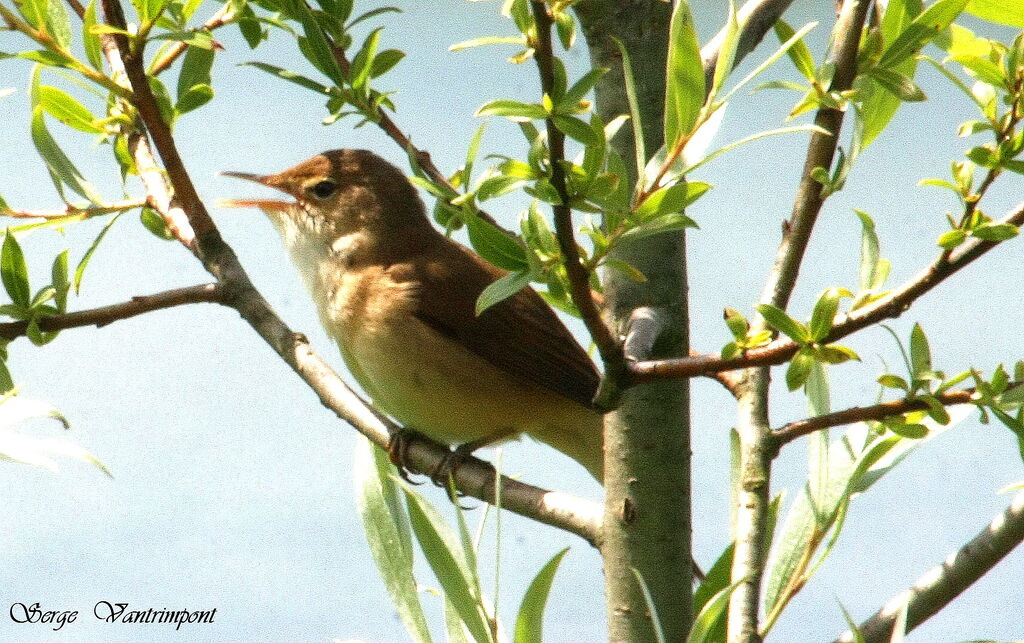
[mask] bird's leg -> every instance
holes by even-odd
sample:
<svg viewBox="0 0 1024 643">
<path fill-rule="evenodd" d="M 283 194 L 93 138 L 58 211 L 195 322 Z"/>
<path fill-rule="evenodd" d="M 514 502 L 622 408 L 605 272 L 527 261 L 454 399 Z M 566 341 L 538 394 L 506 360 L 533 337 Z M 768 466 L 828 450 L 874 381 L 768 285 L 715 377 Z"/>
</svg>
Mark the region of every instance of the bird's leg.
<svg viewBox="0 0 1024 643">
<path fill-rule="evenodd" d="M 443 460 L 431 475 L 431 479 L 437 486 L 449 489 L 449 495 L 452 496 L 452 487 L 449 487 L 449 481 L 451 477 L 466 458 L 470 457 L 475 450 L 507 439 L 516 435 L 519 431 L 507 430 L 498 433 L 489 435 L 482 438 L 459 445 L 447 456 Z M 458 505 L 456 497 L 452 497 L 452 501 Z"/>
<path fill-rule="evenodd" d="M 403 427 L 390 435 L 389 441 L 386 449 L 391 463 L 396 467 L 401 478 L 409 484 L 417 485 L 422 483 L 413 481 L 409 476 L 408 461 L 408 450 L 413 438 L 418 436 L 418 433 L 408 428 Z"/>
</svg>

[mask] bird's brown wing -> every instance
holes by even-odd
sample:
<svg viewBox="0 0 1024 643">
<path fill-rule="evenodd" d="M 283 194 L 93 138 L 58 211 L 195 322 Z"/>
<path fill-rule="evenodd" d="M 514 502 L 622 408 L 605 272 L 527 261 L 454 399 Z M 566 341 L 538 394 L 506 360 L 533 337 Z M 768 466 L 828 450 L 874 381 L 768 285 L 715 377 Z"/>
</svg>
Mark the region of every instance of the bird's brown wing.
<svg viewBox="0 0 1024 643">
<path fill-rule="evenodd" d="M 440 333 L 457 341 L 498 368 L 523 381 L 536 384 L 590 408 L 600 379 L 593 362 L 543 299 L 529 287 L 484 311 L 479 317 L 475 313 L 475 303 L 482 290 L 506 273 L 490 264 L 464 247 L 444 239 L 442 252 L 432 255 L 432 260 L 405 264 L 404 270 L 412 270 L 416 275 L 407 275 L 421 282 L 424 293 L 446 293 L 442 296 L 419 296 L 415 316 Z"/>
</svg>

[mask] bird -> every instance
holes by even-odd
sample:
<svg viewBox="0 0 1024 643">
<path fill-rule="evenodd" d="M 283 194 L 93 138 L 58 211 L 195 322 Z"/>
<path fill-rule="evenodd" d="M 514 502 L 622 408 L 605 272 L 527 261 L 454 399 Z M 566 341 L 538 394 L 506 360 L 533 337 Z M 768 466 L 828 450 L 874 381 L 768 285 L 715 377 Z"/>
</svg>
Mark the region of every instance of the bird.
<svg viewBox="0 0 1024 643">
<path fill-rule="evenodd" d="M 376 407 L 409 429 L 456 448 L 457 455 L 527 435 L 555 448 L 580 464 L 600 483 L 603 479 L 602 413 L 592 403 L 601 377 L 592 360 L 546 302 L 530 286 L 477 314 L 474 306 L 483 289 L 508 273 L 435 228 L 414 185 L 402 171 L 369 150 L 339 149 L 326 151 L 274 175 L 224 171 L 227 176 L 249 180 L 284 193 L 291 199 L 258 198 L 223 202 L 230 207 L 258 207 L 277 229 L 312 298 L 325 331 L 339 346 L 344 363 Z"/>
</svg>

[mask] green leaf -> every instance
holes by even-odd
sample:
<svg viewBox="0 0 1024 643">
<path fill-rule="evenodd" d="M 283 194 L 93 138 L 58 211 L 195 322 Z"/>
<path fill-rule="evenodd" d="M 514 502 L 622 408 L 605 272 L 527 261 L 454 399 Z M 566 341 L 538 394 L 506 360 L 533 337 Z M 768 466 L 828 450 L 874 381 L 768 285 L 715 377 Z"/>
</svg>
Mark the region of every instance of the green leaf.
<svg viewBox="0 0 1024 643">
<path fill-rule="evenodd" d="M 895 434 L 903 438 L 914 440 L 919 440 L 927 437 L 929 433 L 926 427 L 920 424 L 914 423 L 908 423 L 904 421 L 902 416 L 898 416 L 898 418 L 892 418 L 882 423 Z"/>
<path fill-rule="evenodd" d="M 984 223 L 971 230 L 971 235 L 982 240 L 998 242 L 1007 240 L 1013 238 L 1019 234 L 1019 228 L 1013 224 L 1007 223 Z"/>
<path fill-rule="evenodd" d="M 779 308 L 770 304 L 760 304 L 755 307 L 769 325 L 773 328 L 783 333 L 798 344 L 803 345 L 807 344 L 813 341 L 813 337 L 806 326 L 792 318 Z"/>
<path fill-rule="evenodd" d="M 370 78 L 376 78 L 386 73 L 396 66 L 405 56 L 404 52 L 394 49 L 388 49 L 381 52 L 375 57 L 371 66 L 370 73 Z"/>
<path fill-rule="evenodd" d="M 832 287 L 825 290 L 819 298 L 812 313 L 809 329 L 813 341 L 820 341 L 827 337 L 832 328 L 834 319 L 838 311 L 838 307 L 841 296 L 841 289 Z"/>
<path fill-rule="evenodd" d="M 700 54 L 700 49 L 692 16 L 687 0 L 680 0 L 675 3 L 669 29 L 669 46 L 666 74 L 667 78 L 664 114 L 664 137 L 667 147 L 674 147 L 680 138 L 691 133 L 705 99 L 705 79 Z"/>
<path fill-rule="evenodd" d="M 391 467 L 383 451 L 377 448 L 365 438 L 360 437 L 353 454 L 353 479 L 357 508 L 362 518 L 367 542 L 386 588 L 410 636 L 419 643 L 429 643 L 431 639 L 418 593 L 413 566 L 413 551 L 411 546 L 409 520 L 398 501 L 398 489 L 389 474 Z"/>
<path fill-rule="evenodd" d="M 653 597 L 647 584 L 640 572 L 635 568 L 631 567 L 631 571 L 636 579 L 639 586 L 646 605 L 647 618 L 650 622 L 652 627 L 652 633 L 655 643 L 666 643 L 666 640 L 661 623 Z"/>
<path fill-rule="evenodd" d="M 814 60 L 809 48 L 802 40 L 798 40 L 788 49 L 787 54 L 798 71 L 811 82 L 815 82 L 815 65 Z M 795 32 L 789 24 L 780 19 L 775 22 L 774 29 L 776 35 L 780 43 L 784 43 L 793 37 Z"/>
<path fill-rule="evenodd" d="M 558 12 L 554 15 L 556 30 L 559 40 L 563 48 L 567 51 L 571 48 L 575 40 L 576 26 L 574 17 L 572 13 L 568 11 L 563 10 Z"/>
<path fill-rule="evenodd" d="M 725 611 L 732 593 L 748 579 L 744 578 L 719 591 L 708 600 L 704 604 L 694 621 L 693 626 L 686 640 L 687 643 L 712 643 L 716 640 L 717 625 Z"/>
<path fill-rule="evenodd" d="M 113 216 L 109 222 L 104 227 L 87 250 L 83 256 L 75 270 L 74 283 L 74 288 L 77 295 L 80 291 L 81 283 L 84 277 L 84 273 L 87 266 L 106 234 L 121 216 L 124 212 L 122 211 Z"/>
<path fill-rule="evenodd" d="M 891 69 L 877 68 L 869 71 L 869 77 L 874 80 L 883 88 L 904 102 L 917 102 L 926 100 L 926 96 L 919 86 L 909 77 Z"/>
<path fill-rule="evenodd" d="M 542 632 L 543 616 L 553 580 L 562 559 L 569 550 L 567 546 L 556 554 L 544 565 L 531 582 L 522 600 L 517 617 L 515 628 L 514 643 L 543 643 Z"/>
<path fill-rule="evenodd" d="M 904 378 L 893 374 L 884 374 L 877 378 L 878 383 L 884 387 L 897 389 L 909 392 L 910 390 L 910 386 Z"/>
<path fill-rule="evenodd" d="M 968 0 L 937 0 L 913 20 L 909 26 L 885 49 L 878 64 L 879 68 L 891 68 L 916 54 L 931 40 L 942 31 L 946 29 L 961 12 L 967 4 Z"/>
<path fill-rule="evenodd" d="M 211 85 L 195 85 L 180 96 L 175 106 L 175 110 L 179 115 L 187 113 L 196 109 L 204 105 L 214 98 L 214 91 Z"/>
<path fill-rule="evenodd" d="M 611 257 L 606 257 L 601 263 L 606 266 L 619 271 L 637 283 L 642 283 L 647 281 L 646 275 L 633 265 L 619 259 Z"/>
<path fill-rule="evenodd" d="M 947 250 L 951 250 L 962 244 L 966 239 L 967 234 L 963 229 L 956 229 L 950 230 L 940 236 L 937 241 L 937 245 Z"/>
<path fill-rule="evenodd" d="M 4 287 L 13 303 L 23 308 L 28 308 L 31 296 L 27 264 L 20 246 L 13 234 L 8 231 L 5 235 L 0 256 L 0 273 Z"/>
<path fill-rule="evenodd" d="M 670 186 L 661 188 L 648 196 L 635 211 L 635 215 L 639 221 L 645 221 L 668 214 L 682 211 L 690 200 L 690 192 L 686 181 L 681 181 Z"/>
<path fill-rule="evenodd" d="M 724 319 L 727 326 L 736 340 L 741 340 L 745 339 L 750 328 L 750 324 L 743 316 L 740 312 L 727 307 L 724 311 Z"/>
<path fill-rule="evenodd" d="M 521 36 L 489 36 L 475 38 L 453 44 L 449 47 L 449 51 L 459 51 L 484 45 L 503 44 L 512 44 L 525 47 L 527 43 L 525 38 Z"/>
<path fill-rule="evenodd" d="M 480 217 L 470 216 L 464 218 L 468 229 L 470 241 L 474 249 L 484 258 L 492 264 L 509 271 L 526 270 L 530 267 L 525 250 L 515 238 Z"/>
<path fill-rule="evenodd" d="M 162 240 L 169 241 L 175 239 L 174 233 L 171 231 L 163 217 L 155 210 L 147 206 L 142 208 L 140 214 L 140 221 L 145 228 L 155 236 Z"/>
<path fill-rule="evenodd" d="M 364 41 L 363 45 L 352 61 L 349 71 L 350 84 L 354 88 L 358 89 L 363 88 L 369 78 L 383 28 L 379 27 L 371 32 Z"/>
<path fill-rule="evenodd" d="M 955 55 L 949 57 L 949 60 L 959 63 L 966 69 L 976 78 L 981 81 L 996 87 L 1006 88 L 1008 85 L 1008 80 L 1000 66 L 987 59 L 978 56 L 970 55 Z"/>
<path fill-rule="evenodd" d="M 533 104 L 507 99 L 498 99 L 486 103 L 478 109 L 474 115 L 478 117 L 485 116 L 495 115 L 508 117 L 513 120 L 522 120 L 543 119 L 549 116 L 547 112 L 540 104 Z"/>
<path fill-rule="evenodd" d="M 840 364 L 851 360 L 855 360 L 859 361 L 860 359 L 856 352 L 849 348 L 844 346 L 833 344 L 819 347 L 815 350 L 815 356 L 822 362 L 833 365 Z"/>
<path fill-rule="evenodd" d="M 785 378 L 789 391 L 795 391 L 805 384 L 810 376 L 811 370 L 814 364 L 814 360 L 811 352 L 806 349 L 801 349 L 793 357 L 787 369 Z"/>
<path fill-rule="evenodd" d="M 469 581 L 469 572 L 464 567 L 465 563 L 458 556 L 454 547 L 441 533 L 447 528 L 433 512 L 429 510 L 425 499 L 403 487 L 406 499 L 412 529 L 429 564 L 448 599 L 471 634 L 478 641 L 491 641 L 490 632 L 480 605 L 474 594 L 474 590 Z"/>
<path fill-rule="evenodd" d="M 552 119 L 556 127 L 566 135 L 583 144 L 589 146 L 597 146 L 604 144 L 604 139 L 602 135 L 597 133 L 590 125 L 575 117 L 559 115 L 553 115 Z"/>
<path fill-rule="evenodd" d="M 166 40 L 170 41 L 181 42 L 192 47 L 212 50 L 214 47 L 214 42 L 211 34 L 207 31 L 169 31 L 150 37 L 154 40 Z"/>
<path fill-rule="evenodd" d="M 299 74 L 295 72 L 276 66 L 260 62 L 251 62 L 241 63 L 241 65 L 254 67 L 282 79 L 293 83 L 321 94 L 328 95 L 332 94 L 331 88 Z"/>
<path fill-rule="evenodd" d="M 182 61 L 181 69 L 179 73 L 176 91 L 179 106 L 181 103 L 184 95 L 197 86 L 210 86 L 212 82 L 211 71 L 214 60 L 214 51 L 193 47 L 188 47 Z"/>
<path fill-rule="evenodd" d="M 46 30 L 57 44 L 63 49 L 67 50 L 71 43 L 71 26 L 69 17 L 63 3 L 58 0 L 40 0 L 45 6 L 46 15 L 45 20 Z"/>
<path fill-rule="evenodd" d="M 595 68 L 588 72 L 569 88 L 565 93 L 561 102 L 567 109 L 573 109 L 596 85 L 599 80 L 608 70 L 607 68 Z"/>
<path fill-rule="evenodd" d="M 681 212 L 675 212 L 652 219 L 628 230 L 620 236 L 620 240 L 633 242 L 650 236 L 667 232 L 683 230 L 689 228 L 697 228 L 697 223 Z"/>
<path fill-rule="evenodd" d="M 1019 0 L 971 0 L 966 7 L 966 11 L 978 17 L 992 22 L 1017 28 L 1024 29 L 1024 4 Z"/>
<path fill-rule="evenodd" d="M 644 167 L 647 161 L 646 154 L 641 113 L 638 100 L 630 56 L 623 43 L 618 38 L 611 36 L 619 50 L 622 60 L 625 90 L 633 132 L 635 159 L 635 166 L 638 170 Z M 626 181 L 622 181 L 623 186 Z"/>
<path fill-rule="evenodd" d="M 878 278 L 878 273 L 880 257 L 880 246 L 873 219 L 864 211 L 855 209 L 854 211 L 862 223 L 861 252 L 858 288 L 861 292 L 877 288 L 881 285 Z"/>
<path fill-rule="evenodd" d="M 872 79 L 874 85 L 868 84 L 869 91 L 863 99 L 860 112 L 864 121 L 863 147 L 866 148 L 885 128 L 890 122 L 903 101 L 893 91 L 877 91 L 878 79 Z M 884 43 L 892 43 L 922 11 L 922 0 L 891 0 L 887 4 L 880 28 Z M 894 71 L 909 79 L 913 79 L 917 66 L 916 58 L 910 57 L 894 67 Z"/>
<path fill-rule="evenodd" d="M 475 314 L 478 316 L 494 305 L 514 295 L 527 286 L 531 280 L 531 273 L 524 271 L 519 271 L 506 274 L 486 287 L 478 297 L 475 308 Z"/>
<path fill-rule="evenodd" d="M 102 69 L 103 62 L 102 51 L 102 47 L 98 35 L 92 32 L 92 28 L 96 25 L 96 11 L 95 0 L 90 0 L 83 16 L 82 32 L 83 44 L 87 59 L 92 66 L 97 69 Z"/>
<path fill-rule="evenodd" d="M 162 118 L 169 127 L 172 126 L 177 115 L 174 108 L 170 95 L 165 85 L 158 77 L 152 76 L 147 76 L 148 83 L 153 94 Z"/>
<path fill-rule="evenodd" d="M 69 251 L 66 249 L 59 254 L 55 258 L 51 268 L 51 277 L 52 285 L 55 291 L 54 298 L 58 311 L 63 314 L 66 310 L 67 296 L 71 285 L 68 279 L 68 259 Z"/>
<path fill-rule="evenodd" d="M 39 85 L 36 89 L 36 97 L 40 105 L 55 118 L 74 129 L 91 134 L 101 133 L 103 129 L 92 124 L 95 119 L 91 112 L 75 98 L 63 91 L 55 87 L 46 85 Z"/>
<path fill-rule="evenodd" d="M 931 354 L 927 338 L 922 328 L 919 323 L 915 323 L 910 336 L 910 352 L 911 368 L 912 374 L 915 379 L 932 370 Z"/>
<path fill-rule="evenodd" d="M 705 102 L 710 105 L 714 103 L 717 96 L 726 79 L 733 69 L 735 61 L 735 56 L 741 33 L 733 0 L 729 0 L 727 16 L 723 37 L 720 42 L 719 52 L 712 77 L 712 86 L 707 92 L 707 98 Z"/>
<path fill-rule="evenodd" d="M 102 203 L 102 198 L 89 182 L 82 175 L 53 139 L 46 126 L 42 106 L 38 106 L 33 109 L 31 124 L 31 132 L 33 142 L 51 174 L 58 191 L 62 193 L 62 183 L 94 204 Z"/>
</svg>

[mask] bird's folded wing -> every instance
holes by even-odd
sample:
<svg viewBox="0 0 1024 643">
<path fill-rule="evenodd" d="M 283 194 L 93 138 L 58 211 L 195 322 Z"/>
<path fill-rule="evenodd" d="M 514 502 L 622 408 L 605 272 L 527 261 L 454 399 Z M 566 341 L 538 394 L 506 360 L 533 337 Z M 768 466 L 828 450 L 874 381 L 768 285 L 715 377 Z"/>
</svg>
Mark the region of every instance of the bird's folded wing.
<svg viewBox="0 0 1024 643">
<path fill-rule="evenodd" d="M 432 260 L 406 264 L 402 270 L 413 272 L 409 276 L 421 282 L 423 295 L 418 298 L 415 315 L 438 332 L 451 338 L 513 377 L 548 389 L 590 408 L 600 379 L 593 362 L 543 299 L 529 287 L 489 308 L 478 317 L 475 313 L 476 299 L 486 286 L 506 274 L 458 244 L 448 242 L 440 260 L 436 254 Z"/>
</svg>

